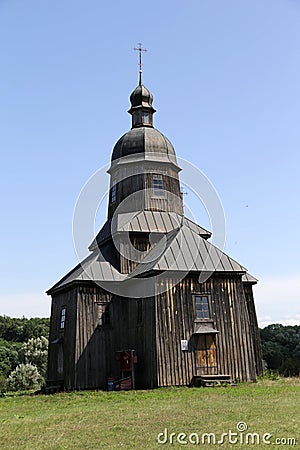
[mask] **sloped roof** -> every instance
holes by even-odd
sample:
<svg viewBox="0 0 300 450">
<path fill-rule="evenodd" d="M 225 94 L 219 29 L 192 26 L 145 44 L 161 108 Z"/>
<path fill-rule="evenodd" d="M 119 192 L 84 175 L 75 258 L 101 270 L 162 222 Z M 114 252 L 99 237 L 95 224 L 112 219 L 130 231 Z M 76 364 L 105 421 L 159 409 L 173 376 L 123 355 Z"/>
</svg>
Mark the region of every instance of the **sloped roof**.
<svg viewBox="0 0 300 450">
<path fill-rule="evenodd" d="M 205 239 L 199 234 L 184 223 L 179 230 L 175 230 L 157 243 L 149 252 L 137 267 L 131 272 L 130 277 L 136 277 L 151 271 L 176 271 L 227 272 L 232 272 L 245 273 L 246 269 L 241 265 Z"/>
<path fill-rule="evenodd" d="M 113 267 L 111 263 L 105 260 L 100 252 L 95 251 L 80 263 L 50 289 L 46 292 L 49 294 L 56 290 L 64 287 L 74 282 L 87 281 L 105 281 L 109 282 L 114 281 L 119 282 L 124 280 L 127 276 L 120 273 Z"/>
<path fill-rule="evenodd" d="M 168 233 L 174 229 L 178 229 L 184 224 L 201 235 L 204 239 L 208 239 L 211 235 L 211 232 L 198 225 L 189 219 L 176 213 L 171 212 L 149 211 L 143 211 L 118 214 L 114 219 L 107 220 L 88 249 L 93 250 L 112 235 L 121 232 L 146 232 Z"/>
<path fill-rule="evenodd" d="M 258 280 L 259 279 L 257 279 L 249 273 L 247 271 L 247 273 L 243 275 L 242 279 L 243 283 L 257 284 Z"/>
<path fill-rule="evenodd" d="M 157 229 L 164 234 L 161 239 L 152 248 L 145 257 L 130 274 L 122 274 L 107 260 L 103 256 L 95 243 L 93 253 L 71 271 L 47 292 L 51 293 L 72 283 L 83 281 L 120 282 L 144 275 L 150 272 L 174 271 L 187 272 L 193 271 L 200 272 L 232 272 L 244 274 L 244 281 L 255 283 L 257 279 L 246 273 L 248 271 L 241 265 L 212 244 L 206 240 L 208 232 L 187 218 L 171 213 L 164 213 L 145 211 L 135 215 L 125 214 L 120 217 L 115 229 L 127 231 L 147 231 L 151 220 L 155 221 Z M 109 236 L 106 223 L 102 229 L 104 235 Z M 176 221 L 180 218 L 180 222 Z"/>
</svg>

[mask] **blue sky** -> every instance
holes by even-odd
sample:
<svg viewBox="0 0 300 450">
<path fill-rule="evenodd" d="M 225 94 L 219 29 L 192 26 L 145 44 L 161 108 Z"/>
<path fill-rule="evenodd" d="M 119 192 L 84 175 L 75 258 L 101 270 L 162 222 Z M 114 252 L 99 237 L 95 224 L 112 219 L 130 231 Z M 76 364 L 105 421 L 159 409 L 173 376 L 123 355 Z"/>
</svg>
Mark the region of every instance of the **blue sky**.
<svg viewBox="0 0 300 450">
<path fill-rule="evenodd" d="M 144 83 L 154 94 L 155 126 L 171 140 L 179 156 L 193 163 L 208 177 L 220 196 L 226 216 L 226 252 L 247 267 L 260 281 L 255 290 L 257 309 L 261 326 L 271 322 L 300 323 L 299 201 L 300 81 L 300 2 L 296 0 L 233 0 L 153 1 L 141 5 L 129 0 L 112 2 L 68 0 L 45 2 L 34 0 L 0 0 L 0 52 L 1 56 L 0 89 L 1 207 L 2 212 L 0 314 L 15 316 L 45 316 L 49 314 L 50 299 L 43 292 L 77 263 L 72 238 L 72 216 L 77 197 L 84 184 L 95 171 L 108 163 L 113 146 L 119 137 L 130 128 L 129 103 L 128 98 L 138 81 L 137 55 L 132 49 L 140 40 L 148 50 L 144 58 Z M 190 192 L 184 197 L 198 222 L 208 225 L 202 210 Z M 96 223 L 106 218 L 104 204 Z"/>
</svg>

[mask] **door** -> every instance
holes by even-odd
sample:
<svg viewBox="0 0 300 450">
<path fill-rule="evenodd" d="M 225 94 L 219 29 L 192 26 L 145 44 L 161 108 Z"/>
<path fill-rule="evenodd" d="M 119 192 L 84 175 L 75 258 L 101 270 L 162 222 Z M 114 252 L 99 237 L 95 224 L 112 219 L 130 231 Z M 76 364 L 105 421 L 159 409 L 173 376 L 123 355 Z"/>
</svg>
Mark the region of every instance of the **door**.
<svg viewBox="0 0 300 450">
<path fill-rule="evenodd" d="M 216 340 L 215 335 L 211 334 L 199 334 L 196 338 L 197 341 L 196 346 L 195 354 L 196 358 L 196 364 L 197 370 L 199 375 L 203 374 L 204 375 L 217 374 L 216 348 Z"/>
</svg>

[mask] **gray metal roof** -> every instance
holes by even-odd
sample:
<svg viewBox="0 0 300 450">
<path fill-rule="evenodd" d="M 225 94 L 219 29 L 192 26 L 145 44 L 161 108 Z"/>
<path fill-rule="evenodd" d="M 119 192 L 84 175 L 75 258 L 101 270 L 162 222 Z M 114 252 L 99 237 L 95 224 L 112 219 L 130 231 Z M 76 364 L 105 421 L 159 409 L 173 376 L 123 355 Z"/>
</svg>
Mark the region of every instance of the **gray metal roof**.
<svg viewBox="0 0 300 450">
<path fill-rule="evenodd" d="M 120 273 L 107 261 L 103 257 L 100 252 L 95 251 L 79 264 L 49 290 L 47 293 L 50 293 L 55 290 L 65 287 L 73 282 L 88 281 L 109 281 L 107 282 L 116 281 L 120 282 L 124 280 L 127 276 Z"/>
<path fill-rule="evenodd" d="M 257 284 L 258 280 L 259 279 L 257 279 L 249 273 L 247 271 L 247 273 L 243 275 L 242 279 L 243 283 L 246 283 Z"/>
<path fill-rule="evenodd" d="M 187 272 L 191 271 L 202 272 L 234 272 L 244 274 L 243 281 L 254 283 L 258 280 L 246 273 L 246 269 L 207 240 L 208 232 L 185 217 L 172 213 L 166 213 L 143 211 L 136 214 L 122 214 L 110 228 L 120 231 L 148 231 L 153 229 L 154 223 L 157 231 L 163 234 L 158 243 L 154 245 L 139 265 L 128 275 L 119 273 L 109 261 L 105 260 L 97 246 L 92 254 L 70 272 L 47 292 L 50 293 L 74 282 L 89 281 L 120 282 L 144 275 L 153 271 L 174 271 Z M 109 236 L 108 225 L 103 226 L 103 236 Z"/>
<path fill-rule="evenodd" d="M 134 277 L 145 274 L 150 271 L 177 271 L 224 272 L 232 272 L 245 273 L 246 269 L 241 265 L 205 239 L 185 224 L 179 230 L 175 230 L 158 242 L 149 252 L 137 267 L 131 272 L 130 277 Z"/>
<path fill-rule="evenodd" d="M 203 228 L 187 218 L 176 213 L 169 212 L 149 211 L 140 211 L 138 212 L 123 213 L 115 216 L 113 220 L 107 220 L 88 249 L 93 250 L 113 234 L 120 232 L 144 232 L 148 233 L 152 232 L 163 233 L 168 233 L 174 229 L 178 229 L 184 224 L 191 229 L 202 236 L 205 240 L 211 236 L 211 232 Z"/>
<path fill-rule="evenodd" d="M 196 324 L 194 334 L 208 334 L 206 333 L 216 334 L 220 332 L 213 327 L 213 323 L 209 322 L 202 322 Z"/>
</svg>

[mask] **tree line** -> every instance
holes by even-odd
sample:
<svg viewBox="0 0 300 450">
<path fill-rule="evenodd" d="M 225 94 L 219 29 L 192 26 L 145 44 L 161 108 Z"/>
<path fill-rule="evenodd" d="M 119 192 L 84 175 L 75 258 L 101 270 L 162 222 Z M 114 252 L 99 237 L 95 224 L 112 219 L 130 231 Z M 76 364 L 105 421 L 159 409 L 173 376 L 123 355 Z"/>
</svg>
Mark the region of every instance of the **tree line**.
<svg viewBox="0 0 300 450">
<path fill-rule="evenodd" d="M 300 326 L 284 326 L 280 324 L 272 324 L 265 328 L 260 330 L 263 358 L 269 370 L 276 371 L 283 376 L 298 376 L 300 373 Z"/>
</svg>

